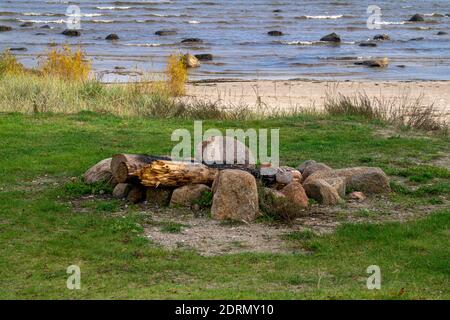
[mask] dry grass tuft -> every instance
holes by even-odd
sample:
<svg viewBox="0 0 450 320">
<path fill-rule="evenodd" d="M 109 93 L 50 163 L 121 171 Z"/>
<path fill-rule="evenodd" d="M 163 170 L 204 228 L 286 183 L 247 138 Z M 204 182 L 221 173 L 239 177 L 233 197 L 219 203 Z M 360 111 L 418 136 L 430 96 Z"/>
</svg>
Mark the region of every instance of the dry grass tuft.
<svg viewBox="0 0 450 320">
<path fill-rule="evenodd" d="M 91 69 L 91 62 L 87 60 L 81 49 L 73 50 L 68 46 L 64 46 L 61 50 L 53 49 L 48 52 L 40 64 L 40 68 L 43 75 L 48 76 L 54 76 L 66 80 L 83 81 L 88 80 Z"/>
<path fill-rule="evenodd" d="M 25 73 L 25 69 L 23 65 L 17 61 L 16 57 L 8 50 L 5 50 L 0 56 L 0 76 L 9 75 L 17 75 Z"/>
<path fill-rule="evenodd" d="M 331 115 L 360 116 L 372 120 L 379 120 L 393 125 L 427 131 L 443 133 L 447 133 L 448 129 L 448 125 L 445 120 L 445 115 L 433 105 L 425 105 L 423 102 L 423 95 L 413 99 L 406 94 L 395 98 L 387 98 L 379 97 L 370 98 L 365 92 L 359 93 L 353 96 L 345 96 L 339 93 L 333 93 L 327 92 L 326 99 L 324 107 L 326 112 Z"/>
<path fill-rule="evenodd" d="M 188 78 L 187 69 L 184 62 L 183 56 L 179 54 L 171 54 L 168 59 L 166 69 L 167 83 L 168 89 L 172 96 L 180 96 L 185 94 L 185 85 Z"/>
</svg>

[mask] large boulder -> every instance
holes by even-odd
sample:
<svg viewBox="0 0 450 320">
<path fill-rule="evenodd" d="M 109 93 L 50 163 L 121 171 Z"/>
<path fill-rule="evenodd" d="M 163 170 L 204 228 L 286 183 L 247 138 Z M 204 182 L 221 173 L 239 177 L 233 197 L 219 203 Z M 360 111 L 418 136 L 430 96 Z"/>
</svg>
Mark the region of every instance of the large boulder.
<svg viewBox="0 0 450 320">
<path fill-rule="evenodd" d="M 328 42 L 339 43 L 341 42 L 341 39 L 339 35 L 335 33 L 331 33 L 321 38 L 320 41 Z"/>
<path fill-rule="evenodd" d="M 307 169 L 305 168 L 313 164 L 314 164 L 318 163 L 314 160 L 307 160 L 305 161 L 298 166 L 297 169 L 298 170 L 303 174 L 305 169 Z"/>
<path fill-rule="evenodd" d="M 346 191 L 346 179 L 342 177 L 337 177 L 339 178 L 333 178 L 325 179 L 325 181 L 329 184 L 336 190 L 340 197 L 345 197 Z"/>
<path fill-rule="evenodd" d="M 280 191 L 268 188 L 264 188 L 260 192 L 261 201 L 260 202 L 261 209 L 268 215 L 286 221 L 291 221 L 296 218 L 302 215 L 305 211 L 305 205 L 303 204 L 297 205 L 299 204 L 294 203 L 284 194 Z"/>
<path fill-rule="evenodd" d="M 196 68 L 200 67 L 200 63 L 199 60 L 193 55 L 188 53 L 183 56 L 183 61 L 184 65 L 188 68 Z"/>
<path fill-rule="evenodd" d="M 342 200 L 337 191 L 334 187 L 324 180 L 322 179 L 316 179 L 305 182 L 303 185 L 304 190 L 309 197 L 324 205 L 334 205 L 342 201 Z"/>
<path fill-rule="evenodd" d="M 257 184 L 254 176 L 247 172 L 241 170 L 229 169 L 220 172 L 214 183 L 214 193 L 211 211 L 213 218 L 221 220 L 232 220 L 249 222 L 255 220 L 259 215 L 259 208 Z"/>
<path fill-rule="evenodd" d="M 109 183 L 114 186 L 117 184 L 114 179 L 112 175 L 111 168 L 111 162 L 112 158 L 108 158 L 99 162 L 86 171 L 83 176 L 85 183 L 90 184 L 101 182 L 105 182 Z"/>
<path fill-rule="evenodd" d="M 303 172 L 302 175 L 304 181 L 311 175 L 316 172 L 321 171 L 330 171 L 333 169 L 323 163 L 311 163 L 310 165 L 306 166 L 306 167 Z"/>
<path fill-rule="evenodd" d="M 326 171 L 319 171 L 312 174 L 304 181 L 304 185 L 318 179 L 326 180 L 334 178 L 345 178 L 346 188 L 348 190 L 357 191 L 361 191 L 367 194 L 373 194 L 390 192 L 390 188 L 389 179 L 385 173 L 380 168 L 374 167 L 355 167 L 353 168 L 349 168 Z"/>
<path fill-rule="evenodd" d="M 308 206 L 309 200 L 305 191 L 301 184 L 298 182 L 292 182 L 282 189 L 281 192 L 291 203 L 302 208 L 307 208 Z"/>
<path fill-rule="evenodd" d="M 225 136 L 211 136 L 197 145 L 196 148 L 196 160 L 205 162 L 211 164 L 243 164 L 241 165 L 255 164 L 255 158 L 250 150 L 241 142 L 233 137 Z"/>
<path fill-rule="evenodd" d="M 203 184 L 197 184 L 195 185 L 188 185 L 180 187 L 174 190 L 170 202 L 170 206 L 185 206 L 189 207 L 195 203 L 195 202 L 200 200 L 205 192 L 210 192 L 211 188 Z"/>
</svg>

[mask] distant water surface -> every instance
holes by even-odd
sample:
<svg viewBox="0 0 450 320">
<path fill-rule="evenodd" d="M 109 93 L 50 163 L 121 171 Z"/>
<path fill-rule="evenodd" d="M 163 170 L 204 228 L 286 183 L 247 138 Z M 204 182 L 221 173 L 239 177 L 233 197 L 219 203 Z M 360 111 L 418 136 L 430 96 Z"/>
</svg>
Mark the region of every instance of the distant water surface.
<svg viewBox="0 0 450 320">
<path fill-rule="evenodd" d="M 12 26 L 13 30 L 8 32 L 0 32 L 0 51 L 8 48 L 23 49 L 14 53 L 28 66 L 36 65 L 39 54 L 48 50 L 49 45 L 67 43 L 82 46 L 93 60 L 94 69 L 104 81 L 133 81 L 134 70 L 161 71 L 169 54 L 174 52 L 209 53 L 215 55 L 212 62 L 203 62 L 201 68 L 191 71 L 191 79 L 237 78 L 242 79 L 290 79 L 294 78 L 351 80 L 357 79 L 400 80 L 450 80 L 450 34 L 438 35 L 438 31 L 450 33 L 450 0 L 369 1 L 359 0 L 324 1 L 320 0 L 292 1 L 285 0 L 225 1 L 214 0 L 130 1 L 86 1 L 0 0 L 0 25 Z M 81 37 L 70 38 L 61 34 L 69 17 L 66 13 L 68 5 L 78 5 L 81 10 Z M 388 69 L 373 69 L 353 64 L 356 60 L 387 56 L 392 60 Z M 367 6 L 377 4 L 382 10 L 381 30 L 369 30 L 366 25 L 368 17 Z M 388 33 L 391 41 L 378 42 L 377 47 L 360 47 L 359 43 L 381 33 Z M 339 46 L 317 42 L 321 37 L 332 32 L 338 33 L 343 41 Z M 426 22 L 414 23 L 404 22 L 416 13 L 424 14 Z M 193 44 L 180 44 L 184 38 L 199 38 L 204 42 Z M 118 33 L 120 41 L 111 42 L 104 39 L 109 33 Z M 174 30 L 176 34 L 165 36 L 154 35 L 157 30 Z M 284 35 L 280 37 L 273 37 L 266 34 L 272 30 L 282 31 Z M 20 26 L 30 21 L 32 26 Z M 51 29 L 41 28 L 47 24 Z"/>
</svg>

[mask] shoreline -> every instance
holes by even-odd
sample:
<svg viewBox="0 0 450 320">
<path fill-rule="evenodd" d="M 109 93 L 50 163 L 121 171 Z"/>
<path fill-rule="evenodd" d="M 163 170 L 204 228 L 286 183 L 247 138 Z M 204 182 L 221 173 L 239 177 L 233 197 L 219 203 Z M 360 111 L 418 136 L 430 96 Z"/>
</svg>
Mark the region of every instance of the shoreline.
<svg viewBox="0 0 450 320">
<path fill-rule="evenodd" d="M 217 103 L 226 108 L 232 108 L 240 106 L 257 107 L 266 106 L 271 109 L 290 110 L 297 108 L 315 109 L 322 110 L 327 94 L 353 96 L 364 93 L 372 99 L 380 99 L 400 102 L 400 98 L 404 101 L 412 101 L 422 97 L 423 106 L 433 104 L 437 110 L 442 111 L 445 118 L 450 118 L 450 80 L 395 80 L 387 81 L 365 80 L 331 81 L 309 80 L 251 80 L 205 79 L 205 80 L 188 82 L 186 88 L 186 96 L 179 98 L 183 101 L 196 101 Z"/>
</svg>

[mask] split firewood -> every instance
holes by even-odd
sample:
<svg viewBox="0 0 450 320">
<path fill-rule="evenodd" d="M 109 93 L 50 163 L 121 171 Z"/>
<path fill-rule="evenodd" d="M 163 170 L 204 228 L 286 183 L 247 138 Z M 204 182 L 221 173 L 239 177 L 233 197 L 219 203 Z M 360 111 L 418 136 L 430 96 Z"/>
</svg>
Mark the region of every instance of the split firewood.
<svg viewBox="0 0 450 320">
<path fill-rule="evenodd" d="M 140 182 L 132 174 L 140 169 L 156 160 L 170 160 L 170 157 L 156 156 L 145 155 L 127 154 L 117 154 L 112 157 L 111 163 L 111 171 L 112 175 L 118 183 L 123 183 L 128 182 L 133 183 Z"/>
<path fill-rule="evenodd" d="M 212 184 L 219 171 L 217 168 L 212 168 L 200 163 L 160 160 L 156 160 L 132 174 L 132 175 L 138 177 L 142 185 L 149 187 L 156 187 L 160 186 L 167 187 L 176 187 L 191 184 Z"/>
</svg>

